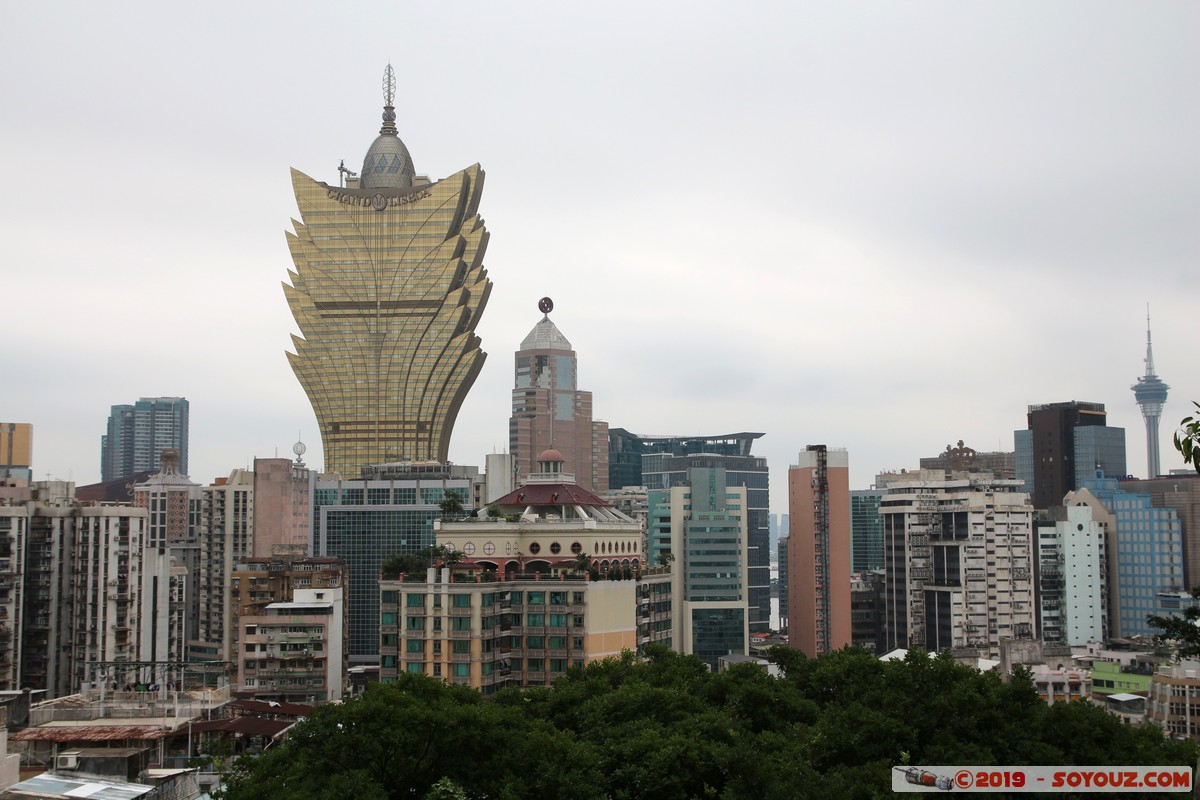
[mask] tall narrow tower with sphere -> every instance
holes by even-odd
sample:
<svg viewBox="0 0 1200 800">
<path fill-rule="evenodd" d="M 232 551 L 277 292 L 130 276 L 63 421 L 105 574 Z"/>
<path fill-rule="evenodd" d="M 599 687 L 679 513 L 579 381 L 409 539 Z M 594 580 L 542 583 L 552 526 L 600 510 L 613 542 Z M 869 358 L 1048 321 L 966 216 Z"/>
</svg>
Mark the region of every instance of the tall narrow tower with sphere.
<svg viewBox="0 0 1200 800">
<path fill-rule="evenodd" d="M 1169 387 L 1155 373 L 1151 339 L 1149 309 L 1147 315 L 1147 345 L 1145 361 L 1145 375 L 1138 378 L 1136 383 L 1131 388 L 1140 407 L 1146 426 L 1147 452 L 1147 478 L 1157 477 L 1160 473 L 1159 428 L 1159 419 L 1168 394 Z"/>
</svg>

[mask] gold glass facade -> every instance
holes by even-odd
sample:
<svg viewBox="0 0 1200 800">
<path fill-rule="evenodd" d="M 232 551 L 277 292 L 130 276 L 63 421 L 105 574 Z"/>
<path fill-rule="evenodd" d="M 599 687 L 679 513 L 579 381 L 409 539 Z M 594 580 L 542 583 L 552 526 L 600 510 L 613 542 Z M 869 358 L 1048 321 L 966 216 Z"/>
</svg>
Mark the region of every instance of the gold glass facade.
<svg viewBox="0 0 1200 800">
<path fill-rule="evenodd" d="M 447 460 L 449 441 L 458 411 L 486 359 L 475 330 L 492 287 L 482 263 L 488 236 L 477 210 L 485 173 L 478 164 L 440 181 L 403 187 L 335 188 L 292 170 L 292 180 L 301 218 L 287 238 L 295 267 L 283 289 L 302 336 L 293 336 L 294 353 L 287 353 L 294 371 L 311 401 L 322 435 L 326 471 L 356 477 L 365 465 L 402 461 Z"/>
<path fill-rule="evenodd" d="M 0 470 L 7 468 L 30 468 L 32 461 L 32 425 L 28 423 L 0 423 Z"/>
</svg>

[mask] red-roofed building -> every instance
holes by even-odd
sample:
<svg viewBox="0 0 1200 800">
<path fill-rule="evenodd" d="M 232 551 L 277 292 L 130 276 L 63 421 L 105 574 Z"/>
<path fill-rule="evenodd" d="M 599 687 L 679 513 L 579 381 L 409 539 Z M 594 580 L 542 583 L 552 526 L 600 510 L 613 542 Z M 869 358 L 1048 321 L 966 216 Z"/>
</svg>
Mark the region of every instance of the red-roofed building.
<svg viewBox="0 0 1200 800">
<path fill-rule="evenodd" d="M 563 472 L 562 454 L 554 449 L 539 454 L 538 471 L 531 474 L 524 485 L 495 501 L 491 506 L 499 509 L 501 516 L 494 518 L 471 518 L 458 522 L 433 521 L 438 542 L 464 554 L 462 564 L 503 573 L 555 573 L 575 570 L 584 554 L 590 558 L 591 565 L 606 575 L 615 568 L 635 571 L 646 567 L 641 525 L 606 501 L 575 483 L 573 475 Z"/>
</svg>

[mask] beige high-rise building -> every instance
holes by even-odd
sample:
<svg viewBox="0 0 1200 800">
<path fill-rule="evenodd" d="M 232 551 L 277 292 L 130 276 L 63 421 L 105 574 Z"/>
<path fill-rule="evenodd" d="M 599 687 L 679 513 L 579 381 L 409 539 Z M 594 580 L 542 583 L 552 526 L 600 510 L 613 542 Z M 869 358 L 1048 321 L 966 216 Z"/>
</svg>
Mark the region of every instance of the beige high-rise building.
<svg viewBox="0 0 1200 800">
<path fill-rule="evenodd" d="M 325 471 L 356 479 L 364 466 L 390 462 L 447 461 L 450 436 L 461 405 L 486 359 L 475 331 L 492 286 L 482 263 L 488 236 L 478 210 L 484 175 L 478 163 L 435 183 L 415 174 L 412 158 L 398 135 L 394 103 L 395 81 L 390 64 L 385 75 L 384 124 L 365 157 L 360 177 L 342 167 L 345 185 L 329 185 L 293 169 L 292 181 L 300 215 L 287 239 L 295 267 L 283 289 L 301 335 L 294 337 L 289 360 L 315 411 L 324 447 Z"/>
</svg>

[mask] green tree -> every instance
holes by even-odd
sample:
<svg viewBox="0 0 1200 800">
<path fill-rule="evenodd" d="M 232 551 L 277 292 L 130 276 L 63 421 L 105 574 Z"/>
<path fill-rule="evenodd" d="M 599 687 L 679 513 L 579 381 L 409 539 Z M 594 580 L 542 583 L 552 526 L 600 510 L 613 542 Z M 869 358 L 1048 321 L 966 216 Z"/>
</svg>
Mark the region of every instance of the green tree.
<svg viewBox="0 0 1200 800">
<path fill-rule="evenodd" d="M 1181 420 L 1179 428 L 1174 435 L 1174 446 L 1182 455 L 1185 463 L 1190 463 L 1200 474 L 1200 402 L 1193 402 L 1198 413 L 1185 417 Z"/>
<path fill-rule="evenodd" d="M 465 554 L 461 551 L 456 550 L 449 545 L 442 545 L 434 548 L 434 559 L 442 566 L 453 569 L 465 558 Z"/>
<path fill-rule="evenodd" d="M 445 490 L 440 505 L 442 515 L 442 519 L 449 521 L 462 519 L 464 515 L 464 509 L 462 501 L 457 492 L 449 490 Z"/>
<path fill-rule="evenodd" d="M 1194 742 L 1164 740 L 1158 727 L 1130 725 L 1088 703 L 1046 705 L 1037 695 L 1029 673 L 1018 668 L 1008 680 L 914 648 L 903 661 L 884 662 L 856 647 L 812 658 L 778 649 L 770 657 L 786 671 L 779 679 L 749 664 L 714 674 L 697 658 L 650 645 L 643 659 L 629 652 L 570 670 L 551 687 L 502 690 L 487 702 L 473 690 L 405 672 L 394 684 L 372 685 L 363 696 L 319 708 L 293 728 L 288 739 L 256 759 L 240 759 L 227 778 L 225 800 L 366 798 L 370 800 L 459 799 L 673 800 L 763 798 L 890 797 L 891 769 L 898 764 L 1066 764 L 1195 765 L 1200 750 Z"/>
<path fill-rule="evenodd" d="M 1153 627 L 1163 631 L 1155 637 L 1160 644 L 1175 647 L 1178 658 L 1194 658 L 1200 656 L 1200 586 L 1192 589 L 1192 597 L 1198 601 L 1183 610 L 1182 614 L 1165 616 L 1149 615 L 1146 620 Z"/>
<path fill-rule="evenodd" d="M 461 786 L 456 782 L 449 778 L 441 778 L 431 788 L 429 792 L 424 796 L 424 800 L 471 800 Z"/>
<path fill-rule="evenodd" d="M 430 564 L 427 555 L 419 552 L 418 554 L 395 554 L 385 559 L 381 566 L 381 574 L 384 579 L 391 580 L 397 579 L 400 574 L 413 575 L 423 575 Z"/>
</svg>

